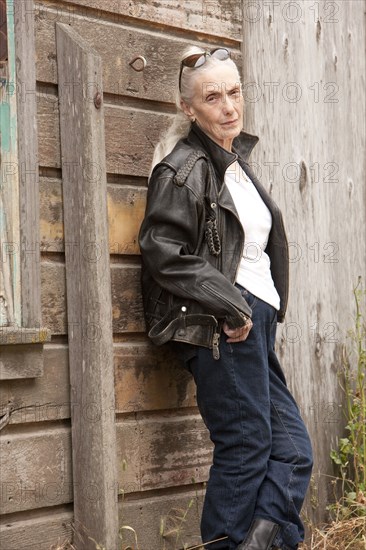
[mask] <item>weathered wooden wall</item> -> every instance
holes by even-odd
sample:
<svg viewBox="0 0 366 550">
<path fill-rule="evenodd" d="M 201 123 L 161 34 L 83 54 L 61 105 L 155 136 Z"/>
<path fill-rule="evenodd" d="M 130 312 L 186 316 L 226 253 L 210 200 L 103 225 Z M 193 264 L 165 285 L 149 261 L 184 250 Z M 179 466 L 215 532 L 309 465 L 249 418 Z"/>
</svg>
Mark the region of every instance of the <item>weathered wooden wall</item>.
<svg viewBox="0 0 366 550">
<path fill-rule="evenodd" d="M 146 341 L 139 288 L 138 227 L 143 214 L 148 171 L 154 144 L 174 112 L 173 92 L 178 56 L 186 43 L 226 44 L 239 54 L 242 46 L 246 101 L 244 129 L 261 137 L 253 155 L 262 178 L 282 207 L 292 249 L 290 310 L 285 325 L 278 325 L 278 348 L 289 382 L 298 399 L 314 440 L 319 497 L 324 510 L 328 485 L 321 474 L 329 472 L 329 452 L 340 424 L 340 399 L 335 372 L 341 343 L 352 320 L 352 286 L 365 264 L 364 222 L 365 176 L 363 115 L 364 57 L 359 53 L 365 41 L 364 1 L 354 0 L 327 3 L 338 6 L 337 23 L 332 23 L 324 1 L 316 2 L 321 21 L 317 22 L 309 2 L 298 0 L 302 18 L 296 23 L 294 12 L 281 12 L 281 5 L 227 0 L 212 2 L 193 0 L 178 4 L 173 1 L 82 0 L 55 2 L 47 0 L 37 4 L 35 16 L 41 225 L 42 325 L 52 329 L 52 342 L 45 346 L 44 375 L 37 379 L 4 382 L 0 390 L 0 405 L 12 404 L 16 410 L 2 433 L 1 496 L 1 548 L 12 550 L 22 548 L 49 549 L 52 544 L 72 537 L 73 501 L 70 435 L 70 409 L 79 405 L 70 403 L 64 248 L 74 243 L 64 243 L 61 168 L 55 22 L 69 23 L 101 55 L 103 64 L 110 258 L 111 262 L 116 411 L 111 411 L 111 423 L 116 417 L 120 499 L 120 523 L 131 525 L 139 532 L 141 550 L 161 548 L 160 519 L 175 509 L 187 509 L 192 498 L 197 501 L 188 511 L 185 542 L 198 541 L 198 509 L 202 502 L 202 488 L 211 459 L 211 445 L 196 408 L 193 382 L 174 362 L 167 351 L 157 349 Z M 127 64 L 136 55 L 144 55 L 149 63 L 143 72 L 136 72 Z M 298 102 L 290 103 L 295 81 L 303 93 Z M 98 421 L 98 411 L 92 406 L 80 412 Z M 173 550 L 175 537 L 170 536 L 166 547 Z M 254 101 L 252 93 L 259 90 L 263 94 Z M 98 498 L 89 486 L 90 498 Z"/>
<path fill-rule="evenodd" d="M 346 331 L 352 327 L 355 310 L 352 291 L 359 275 L 365 276 L 366 257 L 365 110 L 365 4 L 363 0 L 309 2 L 305 0 L 290 3 L 265 3 L 256 10 L 248 9 L 243 20 L 243 57 L 246 88 L 245 128 L 261 137 L 253 153 L 251 160 L 283 210 L 286 227 L 291 245 L 290 297 L 288 314 L 284 325 L 278 325 L 278 349 L 291 387 L 294 391 L 312 436 L 315 458 L 313 490 L 309 494 L 308 516 L 319 520 L 323 518 L 328 500 L 333 494 L 331 479 L 325 476 L 334 474 L 328 456 L 344 424 L 342 413 L 342 397 L 337 380 L 337 370 L 341 365 L 341 345 L 346 342 Z M 319 503 L 312 514 L 310 501 Z"/>
<path fill-rule="evenodd" d="M 45 1 L 37 4 L 35 9 L 38 129 L 40 181 L 40 235 L 42 291 L 42 324 L 52 330 L 52 342 L 45 346 L 44 375 L 37 380 L 5 381 L 0 391 L 1 405 L 11 404 L 16 408 L 2 434 L 2 507 L 1 548 L 11 549 L 26 548 L 49 549 L 52 543 L 72 537 L 73 501 L 73 482 L 71 453 L 70 410 L 80 405 L 69 402 L 68 327 L 66 306 L 65 249 L 78 244 L 64 240 L 62 185 L 67 169 L 61 162 L 58 77 L 55 32 L 55 22 L 69 23 L 101 56 L 103 69 L 110 258 L 111 264 L 116 410 L 111 412 L 110 421 L 116 419 L 120 524 L 129 524 L 138 531 L 141 550 L 158 549 L 164 545 L 160 533 L 162 519 L 168 515 L 165 533 L 176 525 L 176 514 L 189 508 L 184 537 L 176 544 L 176 533 L 166 537 L 168 550 L 199 541 L 199 513 L 212 450 L 208 435 L 196 408 L 194 383 L 175 362 L 169 351 L 155 348 L 146 340 L 140 292 L 140 265 L 137 234 L 144 211 L 147 178 L 154 145 L 174 113 L 173 92 L 181 50 L 190 42 L 211 45 L 227 44 L 241 57 L 240 12 L 233 13 L 233 2 L 221 1 L 214 8 L 210 2 L 190 1 L 178 7 L 175 2 L 130 2 L 119 0 L 59 2 Z M 135 72 L 129 63 L 138 54 L 147 59 L 147 68 L 142 72 Z M 80 413 L 98 421 L 98 409 L 92 404 Z M 98 498 L 94 487 L 85 487 L 91 498 Z M 131 533 L 125 532 L 126 540 L 133 540 Z M 226 15 L 224 19 L 217 6 L 222 7 Z M 91 101 L 94 87 L 90 82 Z"/>
</svg>

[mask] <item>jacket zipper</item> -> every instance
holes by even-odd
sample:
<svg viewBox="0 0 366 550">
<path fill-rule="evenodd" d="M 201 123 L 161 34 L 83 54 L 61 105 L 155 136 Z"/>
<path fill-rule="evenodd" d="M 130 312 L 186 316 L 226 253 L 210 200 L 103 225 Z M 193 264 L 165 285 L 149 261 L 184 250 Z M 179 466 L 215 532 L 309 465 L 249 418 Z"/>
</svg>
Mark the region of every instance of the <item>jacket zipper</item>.
<svg viewBox="0 0 366 550">
<path fill-rule="evenodd" d="M 223 296 L 217 292 L 209 286 L 204 283 L 202 283 L 201 286 L 203 288 L 213 295 L 214 297 L 220 299 L 223 303 L 227 304 L 235 313 L 236 309 L 234 305 L 233 307 L 233 304 Z"/>
</svg>

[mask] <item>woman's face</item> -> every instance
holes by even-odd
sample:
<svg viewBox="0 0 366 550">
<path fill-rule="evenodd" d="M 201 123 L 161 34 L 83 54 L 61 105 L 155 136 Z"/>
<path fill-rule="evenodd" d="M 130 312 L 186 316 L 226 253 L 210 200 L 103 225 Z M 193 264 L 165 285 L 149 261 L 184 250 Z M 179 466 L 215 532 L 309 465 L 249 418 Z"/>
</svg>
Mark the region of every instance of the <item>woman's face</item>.
<svg viewBox="0 0 366 550">
<path fill-rule="evenodd" d="M 233 139 L 239 134 L 243 127 L 243 98 L 237 72 L 234 67 L 224 63 L 221 65 L 217 65 L 205 71 L 198 73 L 194 80 L 193 98 L 191 104 L 187 105 L 182 99 L 182 108 L 187 115 L 195 118 L 197 123 L 208 136 L 221 146 L 230 151 Z"/>
</svg>

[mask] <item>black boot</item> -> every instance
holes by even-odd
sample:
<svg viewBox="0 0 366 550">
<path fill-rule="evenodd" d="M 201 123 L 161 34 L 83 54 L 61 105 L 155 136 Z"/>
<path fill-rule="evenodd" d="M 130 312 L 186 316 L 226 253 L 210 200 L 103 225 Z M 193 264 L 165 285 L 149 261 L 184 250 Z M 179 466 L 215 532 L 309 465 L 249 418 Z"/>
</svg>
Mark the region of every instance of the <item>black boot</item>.
<svg viewBox="0 0 366 550">
<path fill-rule="evenodd" d="M 266 519 L 258 518 L 253 521 L 247 536 L 245 540 L 237 547 L 237 550 L 271 550 L 273 542 L 277 534 L 279 529 L 279 525 Z"/>
</svg>

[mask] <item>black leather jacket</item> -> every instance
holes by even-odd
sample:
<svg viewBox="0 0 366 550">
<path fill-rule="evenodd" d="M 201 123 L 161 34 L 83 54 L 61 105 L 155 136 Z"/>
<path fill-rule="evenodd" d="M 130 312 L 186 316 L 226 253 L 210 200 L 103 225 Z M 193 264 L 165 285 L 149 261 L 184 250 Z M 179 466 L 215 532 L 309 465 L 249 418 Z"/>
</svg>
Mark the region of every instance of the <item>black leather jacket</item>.
<svg viewBox="0 0 366 550">
<path fill-rule="evenodd" d="M 193 123 L 188 137 L 179 141 L 171 153 L 155 166 L 149 182 L 145 217 L 140 230 L 139 241 L 142 257 L 142 287 L 145 316 L 150 338 L 158 345 L 170 340 L 184 342 L 212 348 L 214 356 L 218 356 L 218 344 L 222 323 L 226 320 L 231 328 L 242 326 L 246 318 L 251 316 L 251 310 L 238 288 L 234 285 L 244 246 L 244 232 L 230 193 L 223 183 L 225 171 L 236 159 L 253 182 L 272 215 L 272 225 L 266 250 L 271 262 L 271 274 L 280 297 L 280 309 L 277 316 L 278 322 L 283 322 L 287 305 L 289 280 L 288 275 L 289 265 L 287 240 L 280 210 L 253 172 L 247 162 L 250 154 L 259 137 L 243 132 L 233 141 L 233 152 L 229 152 L 217 144 L 202 131 L 197 124 Z"/>
</svg>

